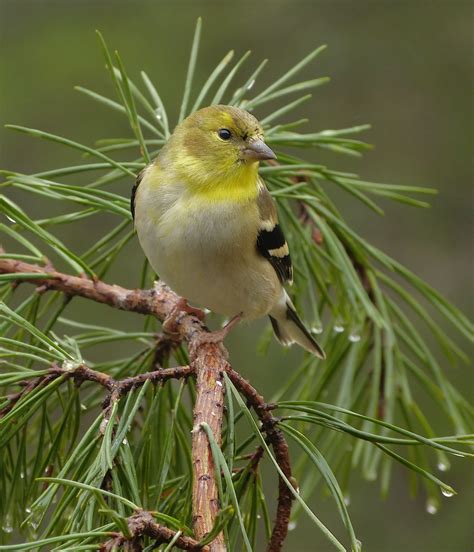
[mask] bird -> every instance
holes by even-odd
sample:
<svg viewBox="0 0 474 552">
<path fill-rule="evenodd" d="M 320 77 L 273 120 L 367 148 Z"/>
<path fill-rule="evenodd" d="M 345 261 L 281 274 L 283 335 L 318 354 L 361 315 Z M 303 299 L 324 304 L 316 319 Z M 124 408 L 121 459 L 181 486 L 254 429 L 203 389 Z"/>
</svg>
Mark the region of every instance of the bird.
<svg viewBox="0 0 474 552">
<path fill-rule="evenodd" d="M 278 220 L 276 203 L 259 174 L 259 162 L 266 160 L 276 160 L 276 155 L 264 141 L 264 133 L 260 122 L 250 113 L 237 107 L 225 105 L 211 105 L 194 112 L 178 124 L 156 158 L 139 173 L 132 191 L 131 209 L 139 242 L 151 266 L 161 279 L 183 299 L 178 307 L 194 314 L 203 312 L 188 305 L 195 304 L 232 319 L 219 331 L 213 333 L 221 340 L 237 322 L 254 320 L 268 315 L 277 340 L 285 346 L 296 343 L 319 358 L 325 358 L 325 353 L 300 319 L 284 286 L 293 282 L 293 271 L 289 248 Z"/>
</svg>

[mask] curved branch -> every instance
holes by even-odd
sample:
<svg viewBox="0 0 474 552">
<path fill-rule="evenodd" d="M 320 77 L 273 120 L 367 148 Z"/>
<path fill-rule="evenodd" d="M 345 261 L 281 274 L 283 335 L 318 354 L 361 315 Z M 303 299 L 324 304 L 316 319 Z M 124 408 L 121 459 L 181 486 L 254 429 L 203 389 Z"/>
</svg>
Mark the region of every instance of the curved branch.
<svg viewBox="0 0 474 552">
<path fill-rule="evenodd" d="M 163 283 L 158 283 L 154 289 L 129 289 L 116 285 L 108 284 L 99 280 L 89 279 L 85 277 L 70 275 L 45 267 L 16 260 L 0 259 L 0 274 L 12 274 L 17 273 L 42 274 L 47 273 L 48 277 L 42 278 L 35 277 L 29 278 L 19 278 L 17 282 L 27 282 L 40 287 L 42 291 L 53 290 L 62 292 L 68 296 L 80 296 L 121 310 L 157 316 L 162 321 L 170 315 L 179 298 L 170 288 Z M 178 325 L 179 333 L 183 339 L 190 340 L 192 336 L 190 332 L 191 328 L 189 322 L 185 327 Z M 197 318 L 187 316 L 195 321 L 200 322 Z"/>
<path fill-rule="evenodd" d="M 101 545 L 99 549 L 100 552 L 112 552 L 125 544 L 127 550 L 143 550 L 140 541 L 141 537 L 147 536 L 156 540 L 156 545 L 170 542 L 176 537 L 177 533 L 169 528 L 157 523 L 149 511 L 140 511 L 127 519 L 127 525 L 131 536 L 126 536 L 122 533 L 118 533 L 111 539 Z M 198 541 L 190 537 L 181 534 L 174 542 L 175 546 L 183 550 L 195 552 L 199 551 L 206 552 L 211 549 L 207 546 L 200 546 Z"/>
<path fill-rule="evenodd" d="M 282 432 L 275 425 L 276 420 L 270 413 L 272 406 L 265 402 L 264 398 L 254 389 L 252 385 L 237 372 L 229 366 L 226 371 L 230 379 L 235 386 L 245 397 L 248 403 L 254 410 L 261 421 L 262 426 L 274 451 L 276 459 L 281 469 L 287 478 L 291 481 L 293 480 L 288 445 Z M 287 536 L 293 498 L 291 491 L 281 477 L 279 477 L 279 490 L 276 517 L 270 540 L 267 547 L 267 552 L 277 552 L 281 550 L 284 541 Z"/>
<path fill-rule="evenodd" d="M 133 389 L 142 385 L 148 380 L 154 383 L 167 381 L 170 379 L 176 379 L 187 378 L 194 372 L 193 368 L 187 366 L 183 366 L 161 369 L 118 380 L 105 373 L 96 371 L 84 365 L 80 365 L 75 369 L 69 372 L 74 381 L 79 385 L 84 381 L 93 381 L 98 383 L 112 392 L 116 392 L 120 397 Z M 68 371 L 63 370 L 63 372 L 68 373 Z"/>
<path fill-rule="evenodd" d="M 38 387 L 43 387 L 59 377 L 63 376 L 67 378 L 73 379 L 78 386 L 85 381 L 89 381 L 97 383 L 105 388 L 118 399 L 131 390 L 142 385 L 148 380 L 155 382 L 164 382 L 170 379 L 188 378 L 194 371 L 191 367 L 185 366 L 158 370 L 119 380 L 116 380 L 108 374 L 94 370 L 82 364 L 71 370 L 63 368 L 55 364 L 50 368 L 46 374 L 29 380 L 23 380 L 18 383 L 23 388 L 18 392 L 8 396 L 8 402 L 0 411 L 0 416 L 8 413 L 21 398 Z"/>
</svg>

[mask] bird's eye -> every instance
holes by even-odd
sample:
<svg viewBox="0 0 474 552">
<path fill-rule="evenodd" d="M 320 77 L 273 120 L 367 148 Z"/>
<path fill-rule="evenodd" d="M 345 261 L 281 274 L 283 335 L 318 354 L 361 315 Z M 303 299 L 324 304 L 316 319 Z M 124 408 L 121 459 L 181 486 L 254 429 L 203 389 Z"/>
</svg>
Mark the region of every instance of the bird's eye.
<svg viewBox="0 0 474 552">
<path fill-rule="evenodd" d="M 230 139 L 232 135 L 230 131 L 231 130 L 225 129 L 227 128 L 223 128 L 218 131 L 218 135 L 222 140 L 226 140 L 226 141 Z"/>
</svg>

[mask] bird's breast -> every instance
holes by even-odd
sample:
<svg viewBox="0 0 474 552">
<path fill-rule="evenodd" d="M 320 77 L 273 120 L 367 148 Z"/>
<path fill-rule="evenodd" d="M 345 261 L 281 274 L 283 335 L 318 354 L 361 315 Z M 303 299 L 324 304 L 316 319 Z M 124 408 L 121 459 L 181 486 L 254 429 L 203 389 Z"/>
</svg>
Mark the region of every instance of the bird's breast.
<svg viewBox="0 0 474 552">
<path fill-rule="evenodd" d="M 240 203 L 222 201 L 214 203 L 203 201 L 196 197 L 188 198 L 185 193 L 171 200 L 169 195 L 159 193 L 151 194 L 143 193 L 138 195 L 136 207 L 136 227 L 140 242 L 154 270 L 178 293 L 190 301 L 209 308 L 217 313 L 232 315 L 244 310 L 244 316 L 255 318 L 268 312 L 280 287 L 273 269 L 267 261 L 256 254 L 256 238 L 258 230 L 258 218 L 257 207 L 254 202 Z"/>
</svg>

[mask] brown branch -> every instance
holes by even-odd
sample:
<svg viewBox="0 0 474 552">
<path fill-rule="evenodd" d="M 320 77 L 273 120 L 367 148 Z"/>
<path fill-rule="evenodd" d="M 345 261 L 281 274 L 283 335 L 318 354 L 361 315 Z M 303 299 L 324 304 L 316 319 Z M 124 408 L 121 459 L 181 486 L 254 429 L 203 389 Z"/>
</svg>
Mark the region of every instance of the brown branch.
<svg viewBox="0 0 474 552">
<path fill-rule="evenodd" d="M 224 387 L 221 374 L 225 371 L 256 412 L 274 450 L 276 459 L 286 477 L 291 478 L 291 470 L 288 447 L 281 431 L 277 428 L 264 400 L 247 381 L 231 368 L 227 361 L 227 352 L 221 343 L 208 343 L 204 338 L 209 329 L 198 318 L 184 311 L 176 313 L 181 299 L 165 284 L 159 281 L 152 290 L 129 289 L 99 281 L 62 273 L 48 267 L 48 278 L 19 278 L 17 282 L 28 282 L 40 287 L 41 291 L 54 290 L 62 292 L 68 297 L 79 296 L 122 310 L 155 316 L 163 322 L 172 316 L 177 340 L 183 340 L 187 342 L 191 358 L 191 366 L 159 370 L 118 381 L 109 376 L 82 366 L 73 371 L 69 377 L 74 377 L 78 385 L 83 381 L 94 381 L 110 390 L 109 400 L 119 398 L 124 393 L 147 380 L 158 381 L 197 374 L 197 394 L 194 409 L 194 427 L 192 439 L 192 456 L 194 471 L 192 512 L 196 537 L 200 539 L 211 531 L 219 505 L 214 466 L 208 440 L 200 425 L 205 421 L 210 427 L 217 443 L 221 443 L 224 402 Z M 287 533 L 292 501 L 292 496 L 284 481 L 280 480 L 276 520 L 268 548 L 270 552 L 279 552 Z M 44 273 L 44 267 L 15 260 L 0 259 L 0 273 Z M 222 535 L 218 536 L 209 547 L 209 551 L 222 552 L 226 550 Z M 55 377 L 64 372 L 60 370 Z"/>
<path fill-rule="evenodd" d="M 186 378 L 193 373 L 193 369 L 187 366 L 162 369 L 141 374 L 119 380 L 115 380 L 111 375 L 96 371 L 82 364 L 75 369 L 67 373 L 68 376 L 73 378 L 78 387 L 85 381 L 93 381 L 108 389 L 109 393 L 103 403 L 103 420 L 100 427 L 101 432 L 104 432 L 111 415 L 113 405 L 124 395 L 131 390 L 141 386 L 147 381 L 154 383 L 163 383 L 171 379 L 177 379 Z"/>
<path fill-rule="evenodd" d="M 151 512 L 147 511 L 140 511 L 127 519 L 127 523 L 130 534 L 128 537 L 122 533 L 118 532 L 110 539 L 99 547 L 99 552 L 111 552 L 119 547 L 124 546 L 126 550 L 141 551 L 143 548 L 141 544 L 141 537 L 145 536 L 156 539 L 156 545 L 169 542 L 176 536 L 176 532 L 156 522 Z M 181 534 L 175 542 L 176 547 L 189 551 L 199 551 L 206 552 L 211 549 L 207 546 L 201 547 L 198 541 L 190 537 Z"/>
<path fill-rule="evenodd" d="M 131 390 L 142 385 L 147 381 L 151 381 L 153 383 L 164 382 L 170 379 L 176 379 L 187 378 L 193 373 L 193 369 L 188 366 L 183 366 L 157 370 L 118 380 L 107 374 L 92 369 L 82 364 L 75 369 L 69 372 L 78 386 L 85 381 L 94 381 L 106 388 L 111 392 L 115 392 L 120 396 L 122 396 Z M 63 373 L 69 374 L 68 370 Z"/>
<path fill-rule="evenodd" d="M 246 466 L 239 468 L 233 468 L 233 473 L 239 473 L 247 472 L 248 474 L 253 473 L 257 473 L 259 464 L 264 454 L 264 448 L 259 445 L 253 453 L 249 453 L 241 456 L 238 458 L 241 460 L 247 459 L 248 461 Z"/>
<path fill-rule="evenodd" d="M 0 417 L 10 412 L 17 402 L 24 396 L 31 392 L 38 387 L 44 387 L 61 375 L 52 369 L 49 373 L 29 380 L 23 380 L 18 383 L 22 388 L 19 392 L 7 395 L 8 402 L 0 409 Z"/>
<path fill-rule="evenodd" d="M 251 385 L 251 384 L 229 366 L 227 372 L 229 378 L 236 387 L 246 398 L 248 403 L 254 410 L 261 421 L 263 430 L 266 434 L 268 439 L 271 444 L 274 451 L 276 460 L 284 474 L 290 482 L 294 481 L 292 474 L 288 445 L 281 431 L 276 426 L 276 419 L 270 414 L 271 406 L 266 403 L 264 399 Z M 276 518 L 271 537 L 267 547 L 267 552 L 277 552 L 281 550 L 284 541 L 287 536 L 293 498 L 292 493 L 281 477 L 279 477 L 279 491 Z"/>
<path fill-rule="evenodd" d="M 193 525 L 196 537 L 199 541 L 210 532 L 213 526 L 215 518 L 220 508 L 213 458 L 207 435 L 200 425 L 204 422 L 208 424 L 218 445 L 221 446 L 221 432 L 223 420 L 224 402 L 224 395 L 223 372 L 228 368 L 228 364 L 223 357 L 222 350 L 218 344 L 208 343 L 203 346 L 201 355 L 197 356 L 193 364 L 196 372 L 196 399 L 193 416 L 192 447 L 192 453 L 194 471 L 193 490 Z M 226 550 L 222 531 L 210 545 L 210 552 L 222 552 Z"/>
<path fill-rule="evenodd" d="M 137 375 L 120 380 L 116 380 L 111 376 L 105 373 L 94 370 L 82 364 L 73 369 L 67 369 L 57 365 L 53 364 L 48 371 L 48 373 L 30 380 L 23 380 L 18 383 L 22 388 L 19 392 L 8 396 L 9 401 L 0 411 L 0 415 L 3 415 L 10 411 L 21 398 L 38 387 L 46 385 L 61 376 L 73 379 L 78 386 L 87 381 L 95 382 L 109 390 L 109 394 L 108 403 L 112 394 L 117 400 L 122 396 L 132 389 L 141 386 L 148 380 L 154 383 L 160 382 L 164 382 L 170 379 L 188 378 L 193 372 L 193 368 L 187 366 L 164 369 Z"/>
<path fill-rule="evenodd" d="M 178 296 L 164 284 L 160 283 L 156 288 L 147 290 L 136 289 L 130 290 L 117 285 L 111 285 L 99 280 L 88 279 L 83 277 L 70 275 L 53 270 L 48 269 L 48 278 L 19 279 L 20 282 L 28 282 L 38 286 L 45 290 L 54 290 L 62 292 L 69 296 L 81 296 L 121 310 L 154 315 L 163 320 L 169 315 L 178 300 Z M 44 267 L 16 260 L 0 259 L 0 273 L 37 273 L 45 273 Z"/>
</svg>

